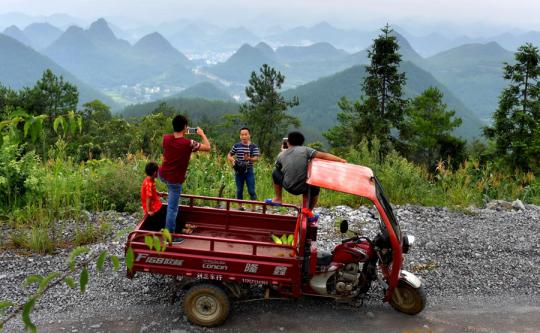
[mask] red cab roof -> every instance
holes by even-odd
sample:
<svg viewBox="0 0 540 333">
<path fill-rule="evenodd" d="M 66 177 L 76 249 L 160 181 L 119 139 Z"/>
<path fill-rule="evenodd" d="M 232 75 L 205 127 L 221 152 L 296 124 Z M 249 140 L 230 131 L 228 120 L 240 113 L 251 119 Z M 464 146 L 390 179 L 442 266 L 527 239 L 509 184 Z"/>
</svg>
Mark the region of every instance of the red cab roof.
<svg viewBox="0 0 540 333">
<path fill-rule="evenodd" d="M 364 197 L 374 201 L 376 197 L 374 180 L 372 180 L 373 172 L 370 168 L 353 164 L 329 161 L 315 158 L 310 163 L 308 169 L 308 184 L 328 189 L 356 195 Z"/>
</svg>

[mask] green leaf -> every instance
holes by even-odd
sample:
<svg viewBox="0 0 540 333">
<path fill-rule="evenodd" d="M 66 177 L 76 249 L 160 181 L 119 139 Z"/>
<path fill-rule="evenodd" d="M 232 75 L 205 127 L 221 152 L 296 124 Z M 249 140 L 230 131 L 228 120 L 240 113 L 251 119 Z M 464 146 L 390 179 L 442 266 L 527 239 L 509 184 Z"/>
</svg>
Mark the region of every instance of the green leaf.
<svg viewBox="0 0 540 333">
<path fill-rule="evenodd" d="M 50 282 L 60 276 L 60 273 L 58 272 L 51 272 L 44 278 L 40 281 L 37 293 L 41 294 L 49 284 Z"/>
<path fill-rule="evenodd" d="M 103 271 L 103 269 L 105 262 L 106 258 L 110 255 L 109 254 L 106 250 L 103 250 L 100 254 L 96 262 L 96 267 L 99 272 Z"/>
<path fill-rule="evenodd" d="M 145 243 L 151 251 L 153 248 L 153 237 L 149 235 L 146 235 L 144 241 L 145 239 Z"/>
<path fill-rule="evenodd" d="M 17 110 L 9 114 L 11 115 L 8 115 L 12 118 L 18 118 L 22 117 L 25 118 L 29 116 L 22 108 L 17 108 Z"/>
<path fill-rule="evenodd" d="M 131 271 L 132 268 L 134 263 L 134 252 L 132 246 L 128 247 L 125 258 L 126 265 L 129 271 Z"/>
<path fill-rule="evenodd" d="M 64 121 L 63 117 L 62 116 L 58 116 L 54 121 L 53 124 L 53 128 L 56 134 L 57 132 L 58 134 L 58 127 L 60 126 L 64 127 L 63 123 Z"/>
<path fill-rule="evenodd" d="M 153 236 L 154 246 L 157 252 L 160 252 L 161 250 L 161 243 L 160 239 L 156 236 Z"/>
<path fill-rule="evenodd" d="M 81 292 L 84 293 L 86 289 L 86 286 L 88 282 L 88 278 L 89 279 L 87 267 L 85 265 L 82 270 L 80 274 L 79 283 Z"/>
<path fill-rule="evenodd" d="M 172 237 L 168 229 L 164 228 L 166 229 L 162 229 L 162 233 L 164 238 L 168 243 L 172 243 Z"/>
<path fill-rule="evenodd" d="M 30 129 L 31 139 L 32 142 L 36 142 L 40 135 L 42 130 L 42 125 L 40 122 L 36 121 L 34 121 Z"/>
<path fill-rule="evenodd" d="M 36 298 L 31 298 L 24 306 L 23 308 L 22 319 L 25 325 L 25 328 L 33 332 L 37 332 L 37 328 L 32 322 L 30 318 L 30 314 L 36 302 Z"/>
<path fill-rule="evenodd" d="M 10 307 L 14 306 L 15 304 L 10 301 L 6 300 L 2 300 L 1 302 L 0 300 L 0 313 L 1 313 Z"/>
<path fill-rule="evenodd" d="M 98 258 L 96 263 L 96 267 L 99 272 L 103 271 L 103 268 L 105 260 L 108 254 L 106 250 L 102 251 Z"/>
<path fill-rule="evenodd" d="M 89 252 L 89 249 L 86 247 L 78 247 L 71 251 L 68 259 L 69 265 L 71 271 L 74 271 L 75 267 L 75 258 L 78 256 Z"/>
<path fill-rule="evenodd" d="M 82 117 L 79 116 L 77 119 L 77 121 L 79 129 L 79 133 L 82 133 L 83 127 L 83 121 Z"/>
<path fill-rule="evenodd" d="M 119 269 L 120 265 L 118 257 L 114 255 L 112 255 L 111 258 L 110 258 L 113 264 L 114 268 L 115 271 Z"/>
<path fill-rule="evenodd" d="M 39 275 L 29 275 L 24 281 L 22 285 L 24 286 L 22 287 L 27 287 L 35 283 L 41 283 L 42 279 L 43 281 L 43 276 Z"/>
<path fill-rule="evenodd" d="M 72 277 L 68 276 L 64 278 L 64 281 L 69 288 L 74 289 L 76 288 L 76 284 Z"/>
<path fill-rule="evenodd" d="M 76 120 L 72 119 L 70 119 L 69 124 L 69 128 L 72 135 L 75 135 L 77 131 L 77 127 L 78 127 Z"/>
<path fill-rule="evenodd" d="M 30 127 L 33 125 L 34 120 L 33 118 L 29 118 L 25 121 L 24 126 L 24 137 L 27 137 Z"/>
</svg>

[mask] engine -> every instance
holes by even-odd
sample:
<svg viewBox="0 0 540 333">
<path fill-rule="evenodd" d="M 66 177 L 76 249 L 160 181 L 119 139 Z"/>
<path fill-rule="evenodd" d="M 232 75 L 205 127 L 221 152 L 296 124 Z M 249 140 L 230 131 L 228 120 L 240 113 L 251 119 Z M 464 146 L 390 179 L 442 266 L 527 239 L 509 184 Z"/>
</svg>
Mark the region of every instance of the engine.
<svg viewBox="0 0 540 333">
<path fill-rule="evenodd" d="M 343 296 L 354 296 L 358 295 L 359 291 L 363 286 L 367 282 L 362 272 L 363 263 L 348 263 L 341 269 L 337 271 L 334 277 L 335 278 L 328 282 L 333 284 L 333 286 L 327 286 L 329 290 L 333 290 L 335 294 Z"/>
</svg>

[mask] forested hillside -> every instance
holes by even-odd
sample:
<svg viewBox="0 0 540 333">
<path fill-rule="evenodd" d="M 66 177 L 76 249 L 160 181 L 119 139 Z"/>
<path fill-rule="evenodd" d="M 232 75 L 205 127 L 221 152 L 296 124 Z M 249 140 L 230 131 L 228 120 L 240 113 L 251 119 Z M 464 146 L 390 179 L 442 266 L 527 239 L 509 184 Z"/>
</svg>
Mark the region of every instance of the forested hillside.
<svg viewBox="0 0 540 333">
<path fill-rule="evenodd" d="M 222 115 L 234 113 L 238 111 L 238 104 L 234 102 L 216 101 L 212 101 L 201 98 L 176 97 L 164 100 L 128 106 L 124 110 L 121 115 L 126 118 L 137 117 L 141 117 L 149 114 L 157 108 L 161 103 L 165 102 L 174 111 L 188 114 L 195 126 L 197 121 L 205 118 L 207 119 L 218 120 Z"/>
<path fill-rule="evenodd" d="M 468 106 L 469 110 L 486 122 L 490 122 L 491 114 L 497 109 L 498 97 L 505 84 L 503 77 L 503 62 L 513 62 L 513 53 L 502 48 L 499 44 L 493 42 L 486 44 L 468 44 L 439 53 L 427 59 L 426 68 L 441 82 L 445 85 Z"/>
<path fill-rule="evenodd" d="M 365 73 L 364 66 L 355 66 L 341 72 L 284 92 L 286 97 L 298 96 L 300 101 L 299 105 L 291 109 L 291 113 L 301 120 L 303 129 L 311 140 L 321 140 L 323 131 L 327 130 L 336 124 L 337 120 L 336 116 L 340 109 L 337 104 L 340 98 L 344 96 L 352 100 L 360 98 L 361 86 Z M 480 137 L 482 124 L 474 114 L 443 85 L 430 74 L 413 63 L 407 61 L 402 63 L 401 68 L 406 74 L 407 78 L 405 93 L 406 97 L 414 97 L 430 86 L 439 88 L 444 94 L 444 100 L 450 108 L 456 110 L 456 115 L 463 119 L 463 124 L 454 132 L 458 135 L 467 138 Z"/>
<path fill-rule="evenodd" d="M 179 93 L 176 97 L 195 98 L 201 98 L 209 100 L 234 101 L 230 94 L 222 87 L 218 87 L 215 83 L 207 82 L 201 82 L 186 89 Z"/>
</svg>

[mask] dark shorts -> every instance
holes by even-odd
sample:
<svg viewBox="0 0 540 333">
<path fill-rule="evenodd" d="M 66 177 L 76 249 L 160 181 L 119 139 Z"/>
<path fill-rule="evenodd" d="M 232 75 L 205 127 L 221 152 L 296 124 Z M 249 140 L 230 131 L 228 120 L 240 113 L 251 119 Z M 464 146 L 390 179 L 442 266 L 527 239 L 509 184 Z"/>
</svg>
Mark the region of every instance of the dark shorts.
<svg viewBox="0 0 540 333">
<path fill-rule="evenodd" d="M 316 186 L 309 185 L 305 183 L 304 184 L 304 188 L 300 190 L 294 191 L 291 190 L 285 187 L 282 187 L 288 192 L 294 195 L 298 195 L 303 194 L 307 195 L 311 197 L 315 197 L 319 195 L 320 191 L 320 188 Z M 275 168 L 272 174 L 273 182 L 278 185 L 283 186 L 283 173 L 280 171 L 276 169 Z"/>
</svg>

